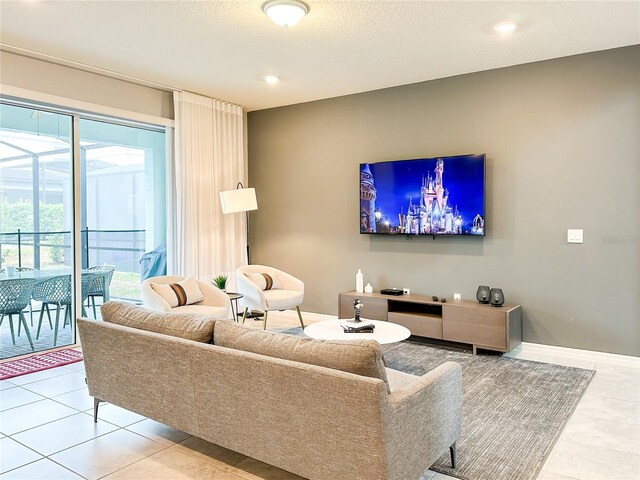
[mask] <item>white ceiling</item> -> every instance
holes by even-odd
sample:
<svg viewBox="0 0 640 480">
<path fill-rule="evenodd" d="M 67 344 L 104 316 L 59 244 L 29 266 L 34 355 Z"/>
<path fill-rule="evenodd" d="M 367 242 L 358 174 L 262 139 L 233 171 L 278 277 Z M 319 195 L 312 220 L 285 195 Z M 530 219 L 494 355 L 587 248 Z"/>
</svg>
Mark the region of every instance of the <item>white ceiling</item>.
<svg viewBox="0 0 640 480">
<path fill-rule="evenodd" d="M 298 103 L 495 68 L 640 43 L 640 2 L 580 1 L 513 2 L 509 1 L 468 2 L 450 1 L 347 1 L 307 0 L 311 12 L 295 27 L 286 29 L 273 24 L 261 10 L 262 0 L 222 1 L 2 1 L 0 5 L 0 40 L 4 46 L 12 46 L 211 96 L 242 105 L 251 110 Z M 490 27 L 506 19 L 520 20 L 522 28 L 509 36 L 495 34 Z M 266 74 L 276 74 L 284 80 L 275 86 L 267 85 L 262 78 Z"/>
</svg>

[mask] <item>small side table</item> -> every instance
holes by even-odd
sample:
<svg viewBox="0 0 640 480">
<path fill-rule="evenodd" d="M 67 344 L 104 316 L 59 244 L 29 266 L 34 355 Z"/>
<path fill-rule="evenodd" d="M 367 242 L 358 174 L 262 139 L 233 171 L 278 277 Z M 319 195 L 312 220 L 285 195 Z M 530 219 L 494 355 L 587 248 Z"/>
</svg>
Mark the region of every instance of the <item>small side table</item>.
<svg viewBox="0 0 640 480">
<path fill-rule="evenodd" d="M 234 321 L 239 322 L 238 307 L 238 300 L 244 296 L 243 294 L 234 292 L 226 292 L 229 297 Z"/>
</svg>

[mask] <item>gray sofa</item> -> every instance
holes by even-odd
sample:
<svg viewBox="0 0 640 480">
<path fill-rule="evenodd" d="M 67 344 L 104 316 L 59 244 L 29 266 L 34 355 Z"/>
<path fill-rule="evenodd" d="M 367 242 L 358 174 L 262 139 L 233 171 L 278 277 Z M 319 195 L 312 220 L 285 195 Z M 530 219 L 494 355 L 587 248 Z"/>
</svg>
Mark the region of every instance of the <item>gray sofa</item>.
<svg viewBox="0 0 640 480">
<path fill-rule="evenodd" d="M 449 448 L 454 459 L 456 442 L 460 433 L 461 403 L 461 367 L 454 363 L 447 363 L 420 377 L 384 368 L 381 347 L 374 341 L 326 342 L 248 329 L 230 321 L 217 321 L 195 315 L 158 313 L 116 302 L 108 302 L 102 308 L 104 322 L 80 318 L 77 323 L 84 354 L 89 392 L 95 399 L 96 415 L 99 401 L 109 402 L 209 441 L 312 480 L 416 480 Z"/>
</svg>

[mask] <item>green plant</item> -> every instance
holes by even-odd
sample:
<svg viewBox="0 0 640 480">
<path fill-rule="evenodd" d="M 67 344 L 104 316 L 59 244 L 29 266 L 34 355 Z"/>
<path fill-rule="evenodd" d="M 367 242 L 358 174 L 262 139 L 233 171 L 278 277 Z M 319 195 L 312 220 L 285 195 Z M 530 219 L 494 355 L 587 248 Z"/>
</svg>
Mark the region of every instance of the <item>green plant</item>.
<svg viewBox="0 0 640 480">
<path fill-rule="evenodd" d="M 228 275 L 219 275 L 213 278 L 213 282 L 219 289 L 223 290 L 226 288 L 226 284 L 228 279 Z"/>
</svg>

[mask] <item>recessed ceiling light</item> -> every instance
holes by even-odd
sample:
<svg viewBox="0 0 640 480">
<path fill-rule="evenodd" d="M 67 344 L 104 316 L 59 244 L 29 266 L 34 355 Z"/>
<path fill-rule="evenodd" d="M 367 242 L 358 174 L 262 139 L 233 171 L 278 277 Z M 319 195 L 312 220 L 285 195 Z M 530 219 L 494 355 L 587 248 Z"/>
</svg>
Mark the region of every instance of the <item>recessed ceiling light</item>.
<svg viewBox="0 0 640 480">
<path fill-rule="evenodd" d="M 501 22 L 497 24 L 494 26 L 494 30 L 499 33 L 506 34 L 511 33 L 515 31 L 517 27 L 517 23 L 510 21 L 504 21 L 506 22 Z"/>
<path fill-rule="evenodd" d="M 272 0 L 262 4 L 262 9 L 271 20 L 278 25 L 284 27 L 295 26 L 310 10 L 308 5 L 298 0 Z"/>
<path fill-rule="evenodd" d="M 275 84 L 279 83 L 281 79 L 278 76 L 274 75 L 267 75 L 263 77 L 265 81 L 269 84 Z"/>
</svg>

